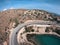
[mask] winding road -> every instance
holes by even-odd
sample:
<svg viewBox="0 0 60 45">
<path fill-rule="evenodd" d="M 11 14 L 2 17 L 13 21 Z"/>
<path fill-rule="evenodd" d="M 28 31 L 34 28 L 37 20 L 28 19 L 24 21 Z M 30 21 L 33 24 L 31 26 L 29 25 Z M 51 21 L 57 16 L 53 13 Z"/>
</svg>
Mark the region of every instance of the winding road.
<svg viewBox="0 0 60 45">
<path fill-rule="evenodd" d="M 42 25 L 46 25 L 51 24 L 55 25 L 57 23 L 53 22 L 45 21 L 41 22 L 37 21 L 34 21 L 32 22 L 20 24 L 15 28 L 11 34 L 11 36 L 9 38 L 9 45 L 18 45 L 17 38 L 17 34 L 22 27 L 29 25 L 35 24 Z"/>
</svg>

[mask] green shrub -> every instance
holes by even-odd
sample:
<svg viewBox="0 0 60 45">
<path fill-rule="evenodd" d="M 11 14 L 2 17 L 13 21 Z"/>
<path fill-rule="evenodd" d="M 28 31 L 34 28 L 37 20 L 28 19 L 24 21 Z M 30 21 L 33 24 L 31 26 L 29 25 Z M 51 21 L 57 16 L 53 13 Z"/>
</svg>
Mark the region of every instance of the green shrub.
<svg viewBox="0 0 60 45">
<path fill-rule="evenodd" d="M 19 23 L 17 18 L 15 18 L 14 21 L 16 23 L 15 26 L 16 27 Z"/>
</svg>

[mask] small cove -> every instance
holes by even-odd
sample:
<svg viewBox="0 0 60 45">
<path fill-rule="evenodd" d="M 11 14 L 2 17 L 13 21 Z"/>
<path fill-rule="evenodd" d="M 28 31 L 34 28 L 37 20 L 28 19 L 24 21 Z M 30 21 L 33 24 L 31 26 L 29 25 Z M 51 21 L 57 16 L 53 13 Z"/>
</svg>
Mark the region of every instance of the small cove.
<svg viewBox="0 0 60 45">
<path fill-rule="evenodd" d="M 51 35 L 47 34 L 48 35 L 35 35 L 35 42 L 39 45 L 60 45 L 60 37 L 59 37 L 55 35 Z"/>
</svg>

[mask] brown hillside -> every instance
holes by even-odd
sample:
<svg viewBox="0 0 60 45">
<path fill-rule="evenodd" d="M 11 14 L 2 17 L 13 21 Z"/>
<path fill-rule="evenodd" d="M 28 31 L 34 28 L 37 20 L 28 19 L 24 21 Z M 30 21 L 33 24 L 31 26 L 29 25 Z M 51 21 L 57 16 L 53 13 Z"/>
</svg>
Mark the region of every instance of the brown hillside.
<svg viewBox="0 0 60 45">
<path fill-rule="evenodd" d="M 12 27 L 11 23 L 14 23 L 15 21 L 16 25 L 16 27 L 19 23 L 23 23 L 27 20 L 40 20 L 53 21 L 60 22 L 60 16 L 55 15 L 57 14 L 46 12 L 48 11 L 41 10 L 37 10 L 35 9 L 31 10 L 19 9 L 10 9 L 12 10 L 8 10 L 0 12 L 0 44 L 2 45 L 2 43 L 8 39 L 7 37 L 9 33 L 9 31 Z M 11 26 L 10 27 L 10 25 L 11 25 Z M 5 38 L 2 38 L 3 37 Z"/>
</svg>

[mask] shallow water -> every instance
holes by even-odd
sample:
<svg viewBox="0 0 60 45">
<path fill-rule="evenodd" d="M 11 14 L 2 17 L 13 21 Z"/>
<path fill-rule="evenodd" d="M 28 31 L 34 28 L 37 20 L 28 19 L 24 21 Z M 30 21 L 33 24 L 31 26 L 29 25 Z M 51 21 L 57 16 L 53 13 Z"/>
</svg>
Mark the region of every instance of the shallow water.
<svg viewBox="0 0 60 45">
<path fill-rule="evenodd" d="M 60 38 L 54 35 L 36 35 L 35 38 L 36 43 L 39 45 L 60 45 Z"/>
</svg>

